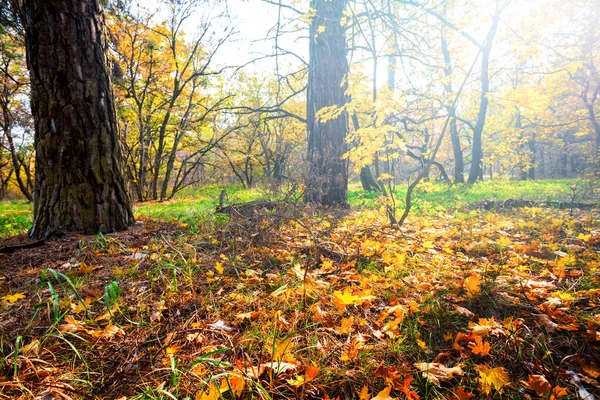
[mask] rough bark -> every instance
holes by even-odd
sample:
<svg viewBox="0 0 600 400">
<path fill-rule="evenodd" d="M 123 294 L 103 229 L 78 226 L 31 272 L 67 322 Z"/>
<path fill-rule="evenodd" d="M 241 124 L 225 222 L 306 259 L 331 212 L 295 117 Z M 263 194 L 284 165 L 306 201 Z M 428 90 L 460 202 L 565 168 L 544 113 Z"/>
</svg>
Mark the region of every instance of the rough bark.
<svg viewBox="0 0 600 400">
<path fill-rule="evenodd" d="M 22 14 L 26 35 L 27 61 L 31 79 L 31 107 L 35 122 L 36 172 L 34 196 L 34 220 L 30 236 L 42 239 L 56 237 L 72 231 L 87 234 L 125 230 L 134 220 L 121 171 L 118 132 L 109 72 L 105 58 L 106 41 L 102 8 L 99 0 L 23 0 Z"/>
<path fill-rule="evenodd" d="M 345 93 L 347 85 L 344 81 L 349 69 L 346 57 L 347 50 L 344 27 L 340 24 L 347 0 L 311 0 L 310 7 L 316 11 L 311 23 L 309 31 L 309 69 L 307 99 L 308 161 L 309 167 L 307 180 L 306 201 L 326 205 L 345 204 L 347 199 L 348 178 L 347 173 L 347 162 L 341 158 L 347 150 L 345 140 L 348 130 L 348 116 L 345 110 L 336 118 L 321 123 L 316 117 L 317 112 L 324 107 L 345 105 L 347 101 Z"/>
</svg>

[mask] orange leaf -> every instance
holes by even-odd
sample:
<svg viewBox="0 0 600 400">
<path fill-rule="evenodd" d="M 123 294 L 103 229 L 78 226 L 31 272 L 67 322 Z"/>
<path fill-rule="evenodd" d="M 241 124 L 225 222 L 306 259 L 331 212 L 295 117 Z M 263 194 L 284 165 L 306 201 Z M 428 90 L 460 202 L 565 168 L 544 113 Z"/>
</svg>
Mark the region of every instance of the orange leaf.
<svg viewBox="0 0 600 400">
<path fill-rule="evenodd" d="M 418 400 L 419 398 L 418 394 L 414 391 L 410 390 L 410 385 L 413 379 L 413 376 L 409 376 L 403 380 L 401 385 L 399 389 L 403 392 L 408 400 Z"/>
<path fill-rule="evenodd" d="M 488 355 L 491 349 L 489 342 L 484 342 L 482 338 L 479 336 L 475 336 L 474 339 L 475 339 L 475 343 L 470 343 L 469 346 L 474 354 L 482 356 L 482 357 Z"/>
<path fill-rule="evenodd" d="M 317 375 L 320 369 L 319 368 L 316 364 L 313 363 L 312 365 L 308 366 L 307 370 L 306 371 L 306 380 L 309 381 L 314 379 Z"/>
<path fill-rule="evenodd" d="M 448 399 L 449 400 L 468 400 L 475 396 L 470 392 L 466 391 L 464 387 L 460 387 L 456 389 L 455 389 L 452 394 Z"/>
<path fill-rule="evenodd" d="M 589 363 L 586 363 L 586 362 L 583 358 L 579 357 L 576 360 L 576 361 L 584 372 L 591 377 L 596 379 L 600 377 L 600 367 L 594 363 L 593 362 Z"/>
</svg>

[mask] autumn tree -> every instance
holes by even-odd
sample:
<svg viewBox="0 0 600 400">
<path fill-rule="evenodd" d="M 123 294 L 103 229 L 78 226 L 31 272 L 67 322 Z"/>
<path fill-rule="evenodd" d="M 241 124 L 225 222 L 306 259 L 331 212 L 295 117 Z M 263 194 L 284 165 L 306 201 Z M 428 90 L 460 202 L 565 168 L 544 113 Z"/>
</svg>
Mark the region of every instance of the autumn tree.
<svg viewBox="0 0 600 400">
<path fill-rule="evenodd" d="M 219 76 L 222 71 L 213 69 L 213 57 L 233 32 L 227 26 L 222 37 L 214 36 L 211 18 L 206 17 L 193 33 L 186 34 L 182 27 L 197 11 L 197 1 L 169 2 L 167 22 L 154 23 L 152 14 L 146 12 L 132 13 L 128 2 L 121 3 L 121 7 L 115 7 L 110 16 L 111 50 L 114 61 L 113 70 L 116 75 L 117 109 L 125 136 L 123 143 L 126 169 L 130 184 L 138 200 L 164 200 L 172 197 L 182 188 L 194 182 L 191 178 L 201 166 L 205 156 L 225 137 L 219 128 L 211 125 L 215 113 L 228 104 L 229 94 L 220 89 Z M 203 2 L 209 7 L 213 2 Z"/>
<path fill-rule="evenodd" d="M 2 19 L 0 27 L 0 197 L 13 187 L 16 186 L 23 196 L 31 201 L 32 197 L 33 173 L 33 154 L 31 142 L 32 119 L 28 105 L 29 83 L 25 58 L 24 39 L 21 27 L 14 15 L 6 8 L 8 4 L 0 4 L 0 15 Z"/>
<path fill-rule="evenodd" d="M 102 6 L 98 0 L 80 0 L 75 8 L 73 2 L 65 0 L 25 0 L 13 2 L 25 29 L 25 40 L 31 83 L 31 107 L 35 123 L 36 165 L 34 199 L 34 222 L 29 234 L 33 237 L 43 239 L 55 237 L 71 231 L 89 234 L 99 232 L 111 232 L 126 229 L 134 220 L 121 171 L 119 138 L 110 77 L 106 63 L 106 41 Z"/>
<path fill-rule="evenodd" d="M 345 204 L 347 200 L 347 189 L 348 185 L 347 164 L 342 158 L 346 151 L 345 139 L 348 132 L 348 114 L 343 108 L 338 114 L 327 119 L 319 117 L 319 113 L 326 107 L 343 107 L 347 101 L 345 91 L 347 87 L 346 79 L 349 69 L 346 57 L 347 51 L 345 29 L 342 23 L 343 13 L 346 6 L 346 0 L 311 0 L 310 5 L 312 18 L 309 29 L 309 65 L 307 99 L 308 161 L 309 165 L 306 194 L 306 201 L 327 205 Z"/>
</svg>

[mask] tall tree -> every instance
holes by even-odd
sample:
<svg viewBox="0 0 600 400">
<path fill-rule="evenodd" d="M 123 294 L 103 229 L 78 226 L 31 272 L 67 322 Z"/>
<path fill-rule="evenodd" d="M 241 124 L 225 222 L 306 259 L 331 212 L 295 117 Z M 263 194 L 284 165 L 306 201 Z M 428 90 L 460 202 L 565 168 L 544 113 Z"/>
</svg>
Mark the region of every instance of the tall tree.
<svg viewBox="0 0 600 400">
<path fill-rule="evenodd" d="M 497 31 L 500 14 L 509 2 L 507 1 L 501 9 L 497 1 L 496 6 L 496 11 L 493 17 L 492 24 L 484 42 L 481 47 L 481 73 L 480 82 L 481 84 L 479 110 L 476 123 L 473 129 L 473 145 L 471 167 L 468 178 L 468 183 L 472 184 L 483 177 L 483 165 L 482 167 L 483 151 L 482 139 L 486 118 L 489 101 L 488 96 L 490 85 L 490 78 L 489 74 L 490 64 L 490 56 L 493 43 Z"/>
<path fill-rule="evenodd" d="M 34 199 L 34 220 L 30 235 L 36 238 L 51 238 L 72 231 L 88 234 L 99 232 L 111 232 L 126 229 L 134 220 L 121 172 L 118 131 L 110 79 L 106 63 L 106 41 L 101 0 L 82 0 L 75 2 L 68 0 L 14 0 L 13 4 L 20 15 L 25 29 L 27 60 L 31 82 L 31 107 L 35 123 L 36 165 Z"/>
<path fill-rule="evenodd" d="M 308 158 L 309 166 L 307 185 L 307 201 L 327 205 L 344 204 L 347 200 L 347 189 L 348 185 L 347 162 L 341 158 L 346 152 L 345 138 L 348 132 L 348 115 L 343 107 L 348 100 L 345 93 L 347 86 L 346 79 L 349 69 L 346 57 L 347 50 L 344 25 L 342 23 L 347 0 L 311 0 L 310 5 L 311 11 L 315 11 L 309 29 L 309 68 L 307 98 Z M 317 113 L 327 107 L 340 108 L 341 111 L 331 118 L 320 118 Z"/>
</svg>

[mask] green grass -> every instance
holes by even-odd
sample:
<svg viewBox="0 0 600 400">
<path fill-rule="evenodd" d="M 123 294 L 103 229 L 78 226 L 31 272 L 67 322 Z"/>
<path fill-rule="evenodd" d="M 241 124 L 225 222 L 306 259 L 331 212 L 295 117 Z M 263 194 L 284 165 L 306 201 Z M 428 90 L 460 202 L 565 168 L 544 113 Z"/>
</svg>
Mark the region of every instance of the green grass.
<svg viewBox="0 0 600 400">
<path fill-rule="evenodd" d="M 571 201 L 574 193 L 576 202 L 597 202 L 598 197 L 594 197 L 594 191 L 598 191 L 600 185 L 597 181 L 594 188 L 589 182 L 572 179 L 557 180 L 517 181 L 498 180 L 479 182 L 471 187 L 426 182 L 419 185 L 413 195 L 414 210 L 422 214 L 429 214 L 462 207 L 466 204 L 482 200 L 492 200 L 517 199 L 534 200 Z M 186 225 L 193 231 L 202 221 L 211 218 L 218 203 L 223 186 L 211 185 L 198 188 L 188 188 L 182 191 L 176 199 L 163 202 L 147 202 L 134 205 L 134 213 L 136 217 L 166 222 L 176 222 Z M 32 205 L 25 201 L 0 201 L 0 238 L 27 232 L 31 225 Z M 258 189 L 247 190 L 238 185 L 227 186 L 228 199 L 226 204 L 246 202 L 260 198 L 272 198 L 274 194 Z M 379 203 L 379 194 L 375 192 L 364 192 L 358 183 L 350 184 L 349 197 L 350 205 L 356 207 L 376 208 Z M 395 191 L 397 207 L 403 208 L 407 185 L 398 185 Z"/>
<path fill-rule="evenodd" d="M 463 207 L 467 204 L 483 200 L 502 200 L 509 199 L 543 201 L 557 201 L 570 202 L 574 193 L 574 202 L 589 202 L 593 203 L 598 201 L 593 192 L 600 189 L 598 181 L 594 186 L 588 181 L 582 181 L 575 179 L 520 181 L 496 180 L 479 182 L 470 187 L 463 185 L 452 185 L 441 183 L 423 182 L 413 192 L 413 208 L 422 212 L 441 211 Z M 360 189 L 360 185 L 355 184 L 351 186 L 349 193 L 349 201 L 351 205 L 356 206 L 374 207 L 379 194 L 375 192 L 365 192 Z M 408 184 L 397 185 L 395 191 L 396 203 L 399 208 L 403 208 Z"/>
<path fill-rule="evenodd" d="M 0 201 L 0 238 L 19 234 L 28 230 L 31 226 L 32 206 L 29 202 L 22 200 L 18 200 L 16 201 Z"/>
</svg>

